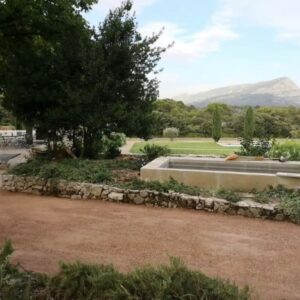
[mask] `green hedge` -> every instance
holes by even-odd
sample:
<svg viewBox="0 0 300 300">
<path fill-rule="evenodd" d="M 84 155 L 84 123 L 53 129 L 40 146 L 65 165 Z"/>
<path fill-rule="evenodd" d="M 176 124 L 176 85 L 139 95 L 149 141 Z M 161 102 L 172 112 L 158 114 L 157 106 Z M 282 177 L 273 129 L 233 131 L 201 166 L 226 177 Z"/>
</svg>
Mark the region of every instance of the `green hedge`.
<svg viewBox="0 0 300 300">
<path fill-rule="evenodd" d="M 156 267 L 146 267 L 135 270 L 127 274 L 121 273 L 113 266 L 97 265 L 88 265 L 80 263 L 70 264 L 61 264 L 59 272 L 55 275 L 51 276 L 30 272 L 25 272 L 10 264 L 9 258 L 13 251 L 11 244 L 8 240 L 2 249 L 0 256 L 0 299 L 23 299 L 42 300 L 55 299 L 74 300 L 78 299 L 87 300 L 130 300 L 150 300 L 154 299 L 159 300 L 177 299 L 232 300 L 238 299 L 243 300 L 250 299 L 250 293 L 247 287 L 240 289 L 236 285 L 229 282 L 218 279 L 213 279 L 206 276 L 200 272 L 190 270 L 177 258 L 170 258 L 170 264 Z"/>
</svg>

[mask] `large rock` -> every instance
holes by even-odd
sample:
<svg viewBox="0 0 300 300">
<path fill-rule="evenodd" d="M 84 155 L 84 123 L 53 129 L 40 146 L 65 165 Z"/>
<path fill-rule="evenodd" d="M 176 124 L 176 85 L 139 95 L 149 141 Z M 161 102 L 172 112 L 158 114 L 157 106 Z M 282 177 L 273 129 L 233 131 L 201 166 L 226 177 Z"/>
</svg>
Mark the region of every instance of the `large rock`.
<svg viewBox="0 0 300 300">
<path fill-rule="evenodd" d="M 108 198 L 114 201 L 123 201 L 124 195 L 121 193 L 111 192 L 108 196 Z"/>
<path fill-rule="evenodd" d="M 148 192 L 144 190 L 141 190 L 140 192 L 140 196 L 144 198 L 146 198 L 148 196 Z"/>
<path fill-rule="evenodd" d="M 213 209 L 214 205 L 214 198 L 206 198 L 205 201 L 205 208 L 208 209 Z"/>
<path fill-rule="evenodd" d="M 93 185 L 91 188 L 90 193 L 93 198 L 97 199 L 101 197 L 102 189 L 102 187 L 97 185 Z"/>
<path fill-rule="evenodd" d="M 145 201 L 145 199 L 139 195 L 135 195 L 134 199 L 133 197 L 133 202 L 138 205 L 140 205 L 144 203 Z"/>
<path fill-rule="evenodd" d="M 214 203 L 213 208 L 215 212 L 221 212 L 223 213 L 227 211 L 227 210 L 230 206 L 230 202 L 226 200 L 222 199 L 215 198 L 214 201 Z"/>
</svg>

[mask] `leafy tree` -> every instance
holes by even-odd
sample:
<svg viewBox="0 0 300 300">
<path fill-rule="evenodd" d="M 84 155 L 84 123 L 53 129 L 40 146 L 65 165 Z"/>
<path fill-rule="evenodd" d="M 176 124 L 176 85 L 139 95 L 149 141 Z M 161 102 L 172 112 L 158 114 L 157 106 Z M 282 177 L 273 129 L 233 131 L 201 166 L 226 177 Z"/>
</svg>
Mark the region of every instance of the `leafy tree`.
<svg viewBox="0 0 300 300">
<path fill-rule="evenodd" d="M 79 122 L 83 131 L 84 157 L 95 157 L 99 151 L 99 142 L 103 135 L 112 132 L 122 132 L 129 136 L 135 135 L 144 138 L 150 135 L 150 126 L 152 122 L 152 115 L 153 105 L 158 96 L 158 79 L 150 79 L 148 75 L 156 71 L 156 67 L 161 55 L 167 49 L 153 46 L 161 34 L 144 37 L 138 32 L 135 16 L 131 14 L 132 5 L 131 1 L 126 1 L 120 7 L 110 12 L 104 21 L 93 35 L 87 55 L 84 71 L 85 77 L 82 88 L 79 92 L 78 111 L 84 112 L 81 116 Z"/>
<path fill-rule="evenodd" d="M 171 139 L 172 142 L 176 136 L 177 138 L 179 135 L 179 130 L 178 128 L 170 127 L 165 129 L 164 128 L 163 135 L 165 137 L 167 137 Z"/>
<path fill-rule="evenodd" d="M 35 42 L 36 38 L 48 41 L 60 33 L 64 25 L 72 20 L 72 16 L 79 15 L 80 11 L 86 11 L 98 0 L 58 0 L 54 1 L 42 0 L 29 0 L 25 1 L 21 0 L 0 0 L 0 84 L 0 88 L 3 88 L 5 69 L 7 62 L 8 55 L 12 55 L 16 52 L 25 51 L 28 45 Z"/>
<path fill-rule="evenodd" d="M 73 64 L 66 65 L 65 60 L 68 50 L 76 51 L 80 43 L 77 39 L 80 33 L 87 32 L 85 21 L 79 12 L 88 9 L 96 0 L 60 0 L 56 1 L 38 0 L 23 1 L 19 0 L 0 1 L 0 65 L 2 72 L 0 70 L 0 86 L 4 93 L 4 105 L 21 121 L 25 124 L 28 133 L 28 142 L 32 142 L 32 135 L 29 134 L 32 130 L 33 125 L 48 124 L 52 121 L 50 110 L 59 108 L 66 97 L 66 91 L 73 88 L 68 78 L 74 79 L 80 71 L 80 67 L 76 68 L 78 60 L 74 60 Z M 56 118 L 52 125 L 59 126 Z"/>
<path fill-rule="evenodd" d="M 213 113 L 212 124 L 212 138 L 213 138 L 215 142 L 218 142 L 220 140 L 222 133 L 222 121 L 220 111 L 218 107 L 216 107 Z"/>
<path fill-rule="evenodd" d="M 262 136 L 275 137 L 289 137 L 291 134 L 292 127 L 288 116 L 284 116 L 281 112 L 276 109 L 278 108 L 269 108 L 263 107 L 265 108 L 258 108 L 255 114 L 256 115 L 255 136 L 262 137 Z"/>
<path fill-rule="evenodd" d="M 62 0 L 51 2 L 45 0 L 29 1 L 22 7 L 22 1 L 14 0 L 1 2 L 0 28 L 5 28 L 0 32 L 1 39 L 12 51 L 1 51 L 1 62 L 5 63 L 5 71 L 2 82 L 5 106 L 15 114 L 31 131 L 33 125 L 45 132 L 53 146 L 66 132 L 70 132 L 75 142 L 81 136 L 83 141 L 83 156 L 94 158 L 100 149 L 103 135 L 108 135 L 112 132 L 125 132 L 126 134 L 147 137 L 150 133 L 149 126 L 152 122 L 152 114 L 153 104 L 158 95 L 158 81 L 147 76 L 154 72 L 161 55 L 166 49 L 153 46 L 160 34 L 143 38 L 137 30 L 135 18 L 130 12 L 132 8 L 131 0 L 124 2 L 120 8 L 110 12 L 108 16 L 96 31 L 89 29 L 79 11 L 88 9 L 95 1 L 91 0 L 73 1 Z M 15 28 L 7 25 L 10 18 L 19 25 Z"/>
<path fill-rule="evenodd" d="M 252 107 L 248 107 L 246 111 L 244 123 L 244 132 L 243 137 L 246 139 L 252 139 L 254 134 L 254 122 L 255 124 L 254 116 L 254 112 Z"/>
</svg>

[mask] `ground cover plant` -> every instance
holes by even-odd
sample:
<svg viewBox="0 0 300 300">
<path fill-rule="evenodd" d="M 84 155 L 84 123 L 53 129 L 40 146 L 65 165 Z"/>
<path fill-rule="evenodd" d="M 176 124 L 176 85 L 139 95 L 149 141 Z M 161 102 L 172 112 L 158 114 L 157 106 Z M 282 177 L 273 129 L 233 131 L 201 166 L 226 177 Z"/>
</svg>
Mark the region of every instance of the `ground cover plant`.
<svg viewBox="0 0 300 300">
<path fill-rule="evenodd" d="M 279 203 L 279 207 L 283 210 L 284 214 L 294 223 L 300 224 L 300 190 L 288 189 L 280 185 L 275 188 L 270 187 L 262 192 L 255 192 L 256 201 L 263 203 L 268 203 L 271 201 L 275 201 Z"/>
<path fill-rule="evenodd" d="M 134 180 L 134 181 L 123 184 L 122 187 L 135 190 L 152 190 L 160 192 L 166 192 L 166 193 L 171 191 L 174 192 L 182 193 L 190 195 L 194 195 L 211 196 L 213 192 L 198 187 L 192 186 L 188 186 L 184 184 L 178 182 L 172 178 L 170 180 L 162 183 L 158 181 L 148 181 L 148 182 L 140 180 Z"/>
<path fill-rule="evenodd" d="M 230 282 L 208 277 L 199 271 L 192 271 L 178 258 L 170 258 L 170 263 L 167 265 L 161 265 L 156 267 L 150 266 L 136 269 L 129 273 L 125 274 L 120 272 L 112 265 L 89 265 L 78 262 L 73 264 L 61 263 L 59 272 L 51 276 L 32 272 L 24 271 L 17 265 L 10 264 L 10 258 L 14 250 L 10 241 L 6 241 L 0 252 L 0 299 L 26 299 L 39 300 L 58 299 L 70 300 L 83 299 L 98 300 L 155 299 L 159 300 L 176 299 L 201 299 L 208 300 L 212 299 L 227 300 L 245 300 L 250 299 L 250 292 L 248 287 L 240 288 Z"/>
<path fill-rule="evenodd" d="M 165 146 L 169 148 L 172 154 L 178 154 L 213 155 L 227 155 L 239 151 L 239 147 L 225 147 L 213 142 L 201 141 L 179 141 L 177 140 L 172 142 L 170 141 L 156 139 L 149 142 L 138 142 L 133 145 L 131 149 L 131 153 L 142 153 L 142 149 L 148 144 L 154 144 L 160 146 Z"/>
<path fill-rule="evenodd" d="M 53 160 L 39 158 L 29 160 L 27 163 L 21 164 L 10 170 L 8 173 L 21 176 L 35 176 L 47 179 L 53 178 L 56 179 L 62 179 L 70 181 L 97 183 L 110 183 L 114 182 L 114 171 L 122 170 L 135 171 L 137 172 L 140 168 L 140 160 L 126 160 L 121 159 L 109 160 L 110 159 L 96 160 L 70 159 Z"/>
<path fill-rule="evenodd" d="M 168 181 L 162 183 L 158 181 L 154 181 L 146 182 L 138 179 L 138 177 L 132 179 L 127 182 L 120 182 L 116 181 L 115 175 L 114 171 L 120 172 L 123 170 L 130 172 L 139 170 L 140 165 L 144 161 L 139 159 L 123 160 L 79 160 L 67 159 L 51 161 L 44 159 L 32 159 L 26 163 L 18 165 L 9 171 L 9 174 L 21 176 L 34 176 L 46 179 L 63 179 L 68 181 L 96 183 L 105 183 L 115 185 L 124 188 L 136 190 L 140 190 L 144 189 L 153 190 L 160 192 L 170 192 L 170 191 L 192 195 L 213 196 L 219 196 L 230 201 L 237 198 L 238 196 L 234 197 L 232 192 L 225 193 L 223 190 L 215 191 L 211 191 L 201 188 L 193 186 L 189 186 L 178 182 L 172 178 Z"/>
</svg>

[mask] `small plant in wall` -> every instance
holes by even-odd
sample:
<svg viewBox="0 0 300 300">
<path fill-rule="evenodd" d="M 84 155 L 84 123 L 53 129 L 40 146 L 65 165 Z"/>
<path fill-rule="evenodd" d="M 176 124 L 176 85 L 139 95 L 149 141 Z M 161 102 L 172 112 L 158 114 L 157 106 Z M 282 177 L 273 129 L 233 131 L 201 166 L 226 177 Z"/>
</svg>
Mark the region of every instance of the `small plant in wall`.
<svg viewBox="0 0 300 300">
<path fill-rule="evenodd" d="M 178 137 L 180 132 L 178 128 L 172 127 L 168 128 L 167 128 L 163 130 L 163 136 L 169 138 L 172 142 L 174 139 L 174 138 Z"/>
</svg>

